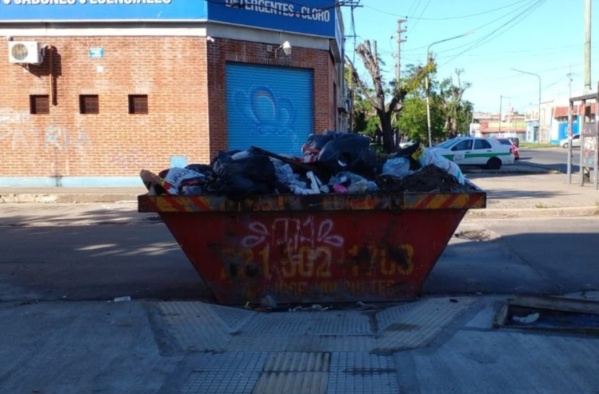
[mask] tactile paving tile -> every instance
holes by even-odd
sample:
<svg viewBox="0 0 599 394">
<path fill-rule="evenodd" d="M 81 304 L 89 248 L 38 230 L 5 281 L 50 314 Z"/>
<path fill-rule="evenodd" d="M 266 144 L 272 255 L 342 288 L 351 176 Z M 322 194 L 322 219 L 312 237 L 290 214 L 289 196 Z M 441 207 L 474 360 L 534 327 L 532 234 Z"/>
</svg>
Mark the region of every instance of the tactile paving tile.
<svg viewBox="0 0 599 394">
<path fill-rule="evenodd" d="M 396 306 L 387 308 L 377 313 L 375 318 L 376 320 L 377 330 L 379 333 L 384 331 L 390 326 L 400 319 L 410 311 L 415 308 L 416 308 L 422 303 L 427 301 L 414 301 L 412 302 L 404 303 Z"/>
<path fill-rule="evenodd" d="M 308 352 L 283 352 L 271 354 L 265 362 L 263 371 L 259 379 L 253 392 L 255 394 L 322 394 L 326 393 L 328 381 L 328 373 L 330 365 L 330 354 L 321 352 L 310 353 Z"/>
<path fill-rule="evenodd" d="M 236 335 L 231 338 L 231 340 L 227 346 L 226 350 L 231 351 L 283 351 L 288 350 L 290 342 L 293 340 L 293 337 L 281 334 L 277 335 L 262 335 L 254 334 L 252 335 Z"/>
<path fill-rule="evenodd" d="M 376 350 L 380 352 L 389 352 L 404 349 L 411 349 L 426 345 L 440 333 L 444 327 L 452 322 L 455 318 L 466 310 L 475 302 L 475 298 L 459 297 L 449 299 L 447 298 L 433 298 L 418 302 L 414 307 L 407 310 L 400 310 L 397 314 L 394 322 L 387 322 L 384 331 L 379 331 L 378 345 Z"/>
<path fill-rule="evenodd" d="M 212 310 L 213 309 L 214 313 L 218 315 L 226 325 L 229 333 L 235 333 L 239 331 L 251 320 L 260 316 L 260 313 L 253 311 L 247 310 L 240 308 L 216 305 L 211 305 Z"/>
<path fill-rule="evenodd" d="M 231 338 L 226 323 L 215 313 L 211 305 L 198 302 L 160 302 L 159 308 L 169 330 L 181 348 L 187 351 L 223 351 Z"/>
<path fill-rule="evenodd" d="M 261 336 L 278 335 L 291 335 L 306 334 L 310 326 L 310 320 L 305 313 L 299 312 L 286 312 L 282 313 L 278 313 L 262 314 L 257 318 L 250 321 L 243 329 L 243 335 L 257 335 Z"/>
<path fill-rule="evenodd" d="M 291 351 L 327 351 L 331 352 L 338 351 L 342 352 L 361 351 L 367 352 L 376 349 L 377 345 L 377 341 L 374 335 L 369 336 L 365 335 L 329 335 L 317 336 L 295 336 L 290 338 L 287 345 L 286 350 Z"/>
<path fill-rule="evenodd" d="M 395 394 L 400 392 L 396 370 L 396 366 L 392 357 L 383 356 L 371 354 L 364 352 L 337 352 L 332 354 L 331 367 L 331 371 L 328 384 L 327 393 L 334 394 L 340 393 L 349 394 L 368 394 L 372 393 L 383 394 Z"/>
<path fill-rule="evenodd" d="M 194 360 L 193 369 L 184 383 L 180 392 L 183 394 L 206 394 L 210 393 L 221 394 L 251 394 L 259 378 L 268 354 L 264 352 L 237 352 L 215 353 L 211 352 L 194 356 Z"/>
<path fill-rule="evenodd" d="M 308 330 L 308 334 L 325 335 L 365 335 L 374 334 L 371 327 L 372 325 L 369 317 L 359 312 L 345 311 L 341 313 L 329 312 L 320 313 L 316 311 L 310 318 L 310 325 Z"/>
<path fill-rule="evenodd" d="M 190 375 L 180 392 L 182 394 L 252 394 L 260 375 L 259 372 L 255 372 L 247 374 L 233 371 L 215 371 L 205 372 L 193 371 Z"/>
</svg>

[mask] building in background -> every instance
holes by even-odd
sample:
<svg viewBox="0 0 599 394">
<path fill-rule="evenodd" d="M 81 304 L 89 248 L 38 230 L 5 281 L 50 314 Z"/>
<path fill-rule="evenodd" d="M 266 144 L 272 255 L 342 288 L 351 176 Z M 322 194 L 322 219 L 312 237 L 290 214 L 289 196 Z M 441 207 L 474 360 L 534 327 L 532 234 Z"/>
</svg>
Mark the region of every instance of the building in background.
<svg viewBox="0 0 599 394">
<path fill-rule="evenodd" d="M 527 133 L 528 123 L 526 122 L 525 115 L 519 114 L 513 111 L 508 111 L 502 114 L 494 113 L 489 113 L 475 112 L 473 116 L 473 122 L 470 128 L 470 134 L 474 136 L 486 138 L 499 137 L 516 137 L 524 141 Z"/>
<path fill-rule="evenodd" d="M 540 128 L 539 123 L 538 111 L 528 112 L 524 115 L 512 112 L 505 113 L 501 116 L 497 113 L 474 112 L 473 122 L 470 126 L 470 135 L 481 137 L 518 137 L 520 141 L 536 143 L 546 143 L 558 145 L 560 141 L 568 137 L 568 113 L 569 109 L 567 105 L 560 105 L 555 101 L 541 103 L 541 111 Z M 595 122 L 595 105 L 587 105 L 586 108 L 576 103 L 573 107 L 572 118 L 572 134 L 579 134 L 580 118 L 586 114 L 591 122 Z"/>
<path fill-rule="evenodd" d="M 0 8 L 0 65 L 0 146 L 3 156 L 0 166 L 0 186 L 123 186 L 142 185 L 138 175 L 141 169 L 159 170 L 194 163 L 208 163 L 221 150 L 246 149 L 254 145 L 281 154 L 299 155 L 309 133 L 347 129 L 343 72 L 343 25 L 340 9 L 334 0 L 265 1 L 231 0 L 82 0 L 40 1 L 4 0 Z"/>
</svg>

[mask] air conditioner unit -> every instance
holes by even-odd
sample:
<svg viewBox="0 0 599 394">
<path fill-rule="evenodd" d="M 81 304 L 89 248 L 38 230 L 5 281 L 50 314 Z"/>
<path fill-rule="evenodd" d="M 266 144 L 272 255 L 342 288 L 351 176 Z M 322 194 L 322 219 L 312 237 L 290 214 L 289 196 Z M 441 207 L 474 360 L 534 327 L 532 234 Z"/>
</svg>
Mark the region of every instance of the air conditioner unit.
<svg viewBox="0 0 599 394">
<path fill-rule="evenodd" d="M 9 63 L 26 64 L 40 64 L 43 62 L 43 58 L 41 50 L 40 43 L 33 41 L 8 41 L 9 47 Z"/>
</svg>

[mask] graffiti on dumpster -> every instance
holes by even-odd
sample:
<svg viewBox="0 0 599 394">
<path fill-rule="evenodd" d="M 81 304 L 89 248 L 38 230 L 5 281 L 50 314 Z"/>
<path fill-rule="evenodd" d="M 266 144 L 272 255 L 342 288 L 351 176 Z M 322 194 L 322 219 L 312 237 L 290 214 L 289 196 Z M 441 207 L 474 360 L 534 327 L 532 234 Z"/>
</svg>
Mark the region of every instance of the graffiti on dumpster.
<svg viewBox="0 0 599 394">
<path fill-rule="evenodd" d="M 376 294 L 382 296 L 392 295 L 397 284 L 397 280 L 393 279 L 373 279 L 371 280 L 343 280 L 319 282 L 303 281 L 282 281 L 274 283 L 274 288 L 277 292 L 291 295 L 295 297 L 300 297 L 306 294 L 320 293 L 321 294 L 342 294 L 346 292 L 358 294 Z"/>
<path fill-rule="evenodd" d="M 266 278 L 271 278 L 274 270 L 279 276 L 286 278 L 302 277 L 307 278 L 326 278 L 331 277 L 331 265 L 333 258 L 333 249 L 342 248 L 345 242 L 343 237 L 334 233 L 334 223 L 329 218 L 318 222 L 312 215 L 305 218 L 277 218 L 269 225 L 263 222 L 255 221 L 246 226 L 250 234 L 241 239 L 241 245 L 247 250 L 245 260 L 254 261 L 254 257 L 258 257 L 262 264 L 262 275 Z M 280 256 L 280 261 L 275 264 L 271 263 L 274 253 Z"/>
<path fill-rule="evenodd" d="M 301 294 L 309 290 L 332 294 L 342 289 L 351 292 L 370 292 L 381 295 L 386 291 L 391 291 L 398 277 L 407 277 L 413 274 L 414 268 L 413 257 L 415 248 L 411 245 L 363 244 L 348 243 L 344 237 L 335 232 L 334 221 L 329 219 L 320 220 L 312 216 L 302 218 L 280 218 L 269 221 L 253 221 L 244 225 L 246 235 L 240 238 L 239 246 L 220 248 L 218 252 L 223 263 L 221 279 L 234 279 L 241 276 L 258 280 L 285 279 L 276 283 L 278 291 L 291 294 Z"/>
<path fill-rule="evenodd" d="M 250 248 L 257 246 L 265 242 L 269 243 L 274 246 L 283 245 L 290 245 L 293 249 L 297 249 L 300 245 L 305 244 L 314 245 L 322 243 L 337 247 L 343 246 L 344 240 L 342 236 L 333 234 L 332 231 L 334 226 L 332 220 L 327 219 L 317 223 L 312 215 L 304 219 L 288 218 L 282 218 L 274 220 L 270 230 L 266 224 L 259 222 L 251 222 L 248 228 L 252 234 L 247 236 L 242 239 L 242 246 Z"/>
</svg>

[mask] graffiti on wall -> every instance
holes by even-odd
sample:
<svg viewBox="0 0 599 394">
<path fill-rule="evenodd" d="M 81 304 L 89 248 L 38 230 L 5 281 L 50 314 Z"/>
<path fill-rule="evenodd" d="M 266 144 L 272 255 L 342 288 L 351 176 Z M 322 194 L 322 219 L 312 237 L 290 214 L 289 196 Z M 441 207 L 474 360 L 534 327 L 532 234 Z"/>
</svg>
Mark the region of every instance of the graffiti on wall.
<svg viewBox="0 0 599 394">
<path fill-rule="evenodd" d="M 66 150 L 73 148 L 76 154 L 80 156 L 85 157 L 92 145 L 92 141 L 91 138 L 85 129 L 80 129 L 70 134 L 67 128 L 56 126 L 46 126 L 44 133 L 44 149 L 47 150 L 49 149 Z"/>
<path fill-rule="evenodd" d="M 265 86 L 253 86 L 247 93 L 241 90 L 235 91 L 235 101 L 238 108 L 254 129 L 255 133 L 261 136 L 272 135 L 290 135 L 294 133 L 293 125 L 296 114 L 296 110 L 291 100 L 285 97 L 277 97 L 269 87 Z"/>
<path fill-rule="evenodd" d="M 25 128 L 26 120 L 30 113 L 21 110 L 21 112 L 3 109 L 0 109 L 0 145 L 7 145 L 13 150 L 27 147 L 31 148 L 37 146 L 38 136 L 38 131 Z"/>
<path fill-rule="evenodd" d="M 55 149 L 62 151 L 73 148 L 78 155 L 85 156 L 92 146 L 92 140 L 85 129 L 79 129 L 74 132 L 70 132 L 67 128 L 54 125 L 49 125 L 45 129 L 40 130 L 29 122 L 31 115 L 26 111 L 15 111 L 11 109 L 4 108 L 0 108 L 0 146 L 7 146 L 14 150 L 22 148 L 27 148 L 31 151 L 39 146 L 41 133 L 43 137 L 44 150 Z"/>
</svg>

